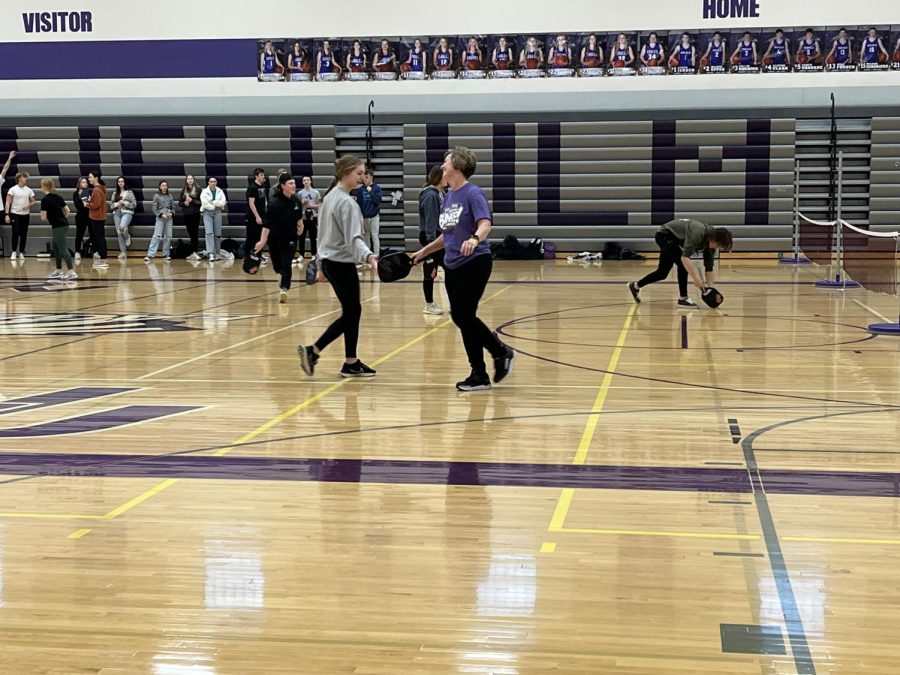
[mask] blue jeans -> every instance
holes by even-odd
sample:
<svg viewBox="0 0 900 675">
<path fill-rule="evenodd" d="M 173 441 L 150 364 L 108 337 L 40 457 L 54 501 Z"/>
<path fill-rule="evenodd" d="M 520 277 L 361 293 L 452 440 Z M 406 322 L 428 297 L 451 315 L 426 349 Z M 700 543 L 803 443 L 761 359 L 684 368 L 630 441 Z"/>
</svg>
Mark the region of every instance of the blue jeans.
<svg viewBox="0 0 900 675">
<path fill-rule="evenodd" d="M 202 215 L 205 233 L 206 250 L 208 255 L 221 255 L 222 223 L 222 213 L 219 209 L 214 211 L 204 211 Z"/>
<path fill-rule="evenodd" d="M 153 236 L 151 240 L 147 255 L 148 257 L 153 258 L 158 250 L 160 239 L 162 240 L 162 251 L 164 256 L 168 257 L 173 228 L 173 218 L 165 219 L 157 216 Z"/>
<path fill-rule="evenodd" d="M 128 228 L 133 218 L 133 213 L 124 213 L 116 209 L 113 213 L 114 223 L 120 251 L 123 254 L 127 252 Z"/>
</svg>

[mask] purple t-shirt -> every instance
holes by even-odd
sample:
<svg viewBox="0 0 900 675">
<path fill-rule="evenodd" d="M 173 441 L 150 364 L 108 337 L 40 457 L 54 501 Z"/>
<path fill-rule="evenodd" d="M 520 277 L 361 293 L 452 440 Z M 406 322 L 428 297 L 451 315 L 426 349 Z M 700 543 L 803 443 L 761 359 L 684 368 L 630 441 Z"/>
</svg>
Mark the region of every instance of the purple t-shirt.
<svg viewBox="0 0 900 675">
<path fill-rule="evenodd" d="M 439 220 L 439 226 L 443 235 L 445 253 L 444 258 L 444 266 L 449 269 L 459 268 L 469 260 L 480 255 L 490 255 L 490 247 L 487 238 L 478 245 L 470 256 L 465 256 L 460 253 L 460 248 L 464 241 L 475 235 L 478 221 L 485 219 L 492 220 L 491 212 L 486 198 L 482 190 L 472 183 L 467 183 L 459 189 L 448 191 L 445 196 L 442 210 Z"/>
</svg>

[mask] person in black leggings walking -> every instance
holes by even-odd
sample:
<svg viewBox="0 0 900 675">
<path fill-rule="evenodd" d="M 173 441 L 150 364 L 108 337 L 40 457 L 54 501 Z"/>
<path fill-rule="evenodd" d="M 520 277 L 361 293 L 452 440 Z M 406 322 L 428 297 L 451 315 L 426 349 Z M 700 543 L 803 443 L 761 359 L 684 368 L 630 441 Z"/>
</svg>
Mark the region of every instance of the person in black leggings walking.
<svg viewBox="0 0 900 675">
<path fill-rule="evenodd" d="M 297 194 L 296 180 L 289 174 L 281 174 L 278 178 L 278 183 L 265 213 L 264 221 L 259 238 L 254 247 L 254 252 L 259 253 L 268 243 L 271 254 L 271 259 L 274 271 L 280 275 L 279 292 L 279 303 L 286 303 L 292 279 L 292 264 L 298 236 L 303 232 L 302 206 Z"/>
<path fill-rule="evenodd" d="M 424 247 L 434 241 L 439 233 L 439 220 L 443 199 L 443 172 L 440 166 L 436 165 L 429 171 L 425 185 L 419 194 L 418 200 L 419 206 L 419 244 Z M 440 315 L 444 312 L 434 301 L 434 281 L 443 259 L 442 251 L 436 251 L 429 257 L 425 259 L 423 266 L 423 292 L 426 303 L 422 313 L 429 315 Z"/>
<path fill-rule="evenodd" d="M 345 347 L 345 362 L 340 372 L 341 377 L 371 377 L 377 373 L 359 360 L 356 353 L 361 315 L 360 287 L 356 263 L 367 262 L 376 274 L 378 258 L 368 247 L 363 236 L 363 220 L 359 205 L 348 193 L 362 185 L 365 168 L 363 160 L 348 154 L 337 161 L 334 180 L 321 205 L 319 217 L 318 255 L 321 262 L 321 271 L 330 283 L 341 305 L 342 313 L 326 330 L 314 344 L 298 347 L 302 370 L 311 377 L 323 349 L 343 334 Z"/>
<path fill-rule="evenodd" d="M 75 217 L 76 228 L 74 245 L 75 247 L 75 254 L 74 259 L 76 263 L 80 261 L 83 248 L 83 241 L 85 233 L 89 230 L 90 224 L 89 210 L 86 203 L 90 198 L 90 189 L 87 177 L 80 177 L 77 183 L 73 195 L 73 202 L 76 214 Z"/>
<path fill-rule="evenodd" d="M 660 255 L 657 269 L 639 280 L 627 283 L 635 303 L 641 303 L 641 289 L 649 284 L 665 280 L 674 265 L 677 269 L 677 277 L 679 292 L 678 307 L 696 309 L 697 305 L 688 296 L 688 276 L 699 290 L 713 285 L 715 255 L 714 250 L 731 251 L 733 240 L 731 232 L 725 228 L 714 228 L 698 220 L 686 219 L 677 219 L 665 223 L 655 235 L 655 240 L 660 250 Z M 706 274 L 706 285 L 701 279 L 690 259 L 697 252 L 702 252 Z"/>
<path fill-rule="evenodd" d="M 477 308 L 489 280 L 492 268 L 492 255 L 487 241 L 492 225 L 492 216 L 486 197 L 481 189 L 468 181 L 475 171 L 477 162 L 475 154 L 469 148 L 457 147 L 446 153 L 442 166 L 443 180 L 450 188 L 444 200 L 439 222 L 442 233 L 435 241 L 425 246 L 413 255 L 414 262 L 420 262 L 436 251 L 444 249 L 445 285 L 449 299 L 452 319 L 460 330 L 472 373 L 464 380 L 456 384 L 457 389 L 464 391 L 486 390 L 491 388 L 491 381 L 487 374 L 483 353 L 486 349 L 494 359 L 494 382 L 499 383 L 510 373 L 515 355 L 514 350 L 502 343 L 477 316 Z"/>
</svg>

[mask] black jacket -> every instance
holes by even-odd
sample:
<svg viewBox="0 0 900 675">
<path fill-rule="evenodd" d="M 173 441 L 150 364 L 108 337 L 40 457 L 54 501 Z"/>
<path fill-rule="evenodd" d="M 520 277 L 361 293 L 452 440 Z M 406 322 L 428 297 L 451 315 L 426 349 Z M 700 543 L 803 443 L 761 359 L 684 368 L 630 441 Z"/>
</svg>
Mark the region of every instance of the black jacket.
<svg viewBox="0 0 900 675">
<path fill-rule="evenodd" d="M 302 203 L 295 193 L 289 198 L 285 196 L 281 190 L 276 189 L 266 211 L 266 216 L 264 228 L 269 230 L 269 241 L 274 240 L 278 242 L 286 242 L 295 241 L 298 237 L 297 230 L 298 222 L 302 222 L 303 212 Z"/>
</svg>

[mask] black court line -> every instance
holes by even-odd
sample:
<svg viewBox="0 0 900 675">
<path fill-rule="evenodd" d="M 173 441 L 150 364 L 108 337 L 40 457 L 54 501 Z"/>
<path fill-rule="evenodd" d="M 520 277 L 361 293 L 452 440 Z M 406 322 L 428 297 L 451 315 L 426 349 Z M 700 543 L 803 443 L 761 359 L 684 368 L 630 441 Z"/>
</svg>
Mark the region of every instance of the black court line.
<svg viewBox="0 0 900 675">
<path fill-rule="evenodd" d="M 734 444 L 739 444 L 742 435 L 737 419 L 732 418 L 728 420 L 729 425 L 729 429 L 732 436 L 732 440 Z"/>
<path fill-rule="evenodd" d="M 734 552 L 724 552 L 716 551 L 712 553 L 714 556 L 729 557 L 747 557 L 764 558 L 766 554 L 760 553 Z"/>
<path fill-rule="evenodd" d="M 50 350 L 60 347 L 84 341 L 98 337 L 103 334 L 93 334 L 84 337 L 32 350 L 11 355 L 0 358 L 0 362 L 1 362 Z M 20 336 L 23 337 L 52 337 L 50 336 L 38 336 Z"/>
<path fill-rule="evenodd" d="M 870 414 L 876 411 L 862 410 L 856 411 L 824 414 L 792 419 L 767 426 L 753 432 L 743 439 L 741 444 L 753 490 L 754 501 L 756 506 L 783 616 L 791 645 L 794 662 L 799 675 L 815 675 L 816 671 L 794 591 L 766 493 L 766 487 L 763 478 L 768 472 L 761 473 L 754 453 L 753 444 L 757 438 L 771 431 L 787 426 L 804 422 L 858 414 Z"/>
<path fill-rule="evenodd" d="M 688 320 L 687 316 L 683 315 L 681 317 L 681 349 L 688 349 Z"/>
<path fill-rule="evenodd" d="M 708 503 L 713 504 L 718 504 L 741 505 L 752 505 L 753 503 L 749 501 L 733 500 L 709 500 Z"/>
</svg>

